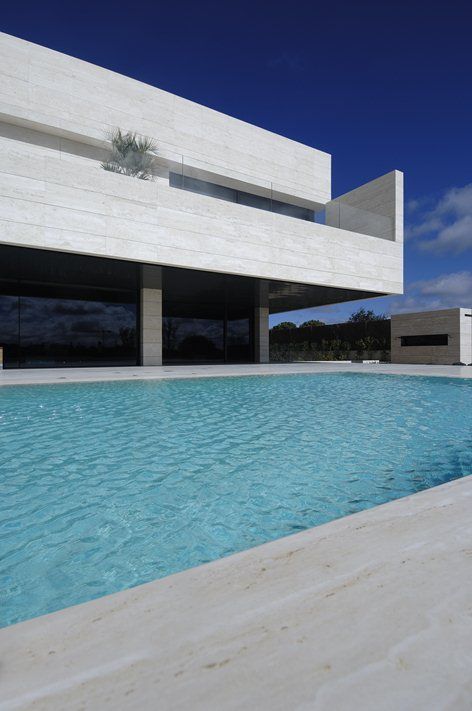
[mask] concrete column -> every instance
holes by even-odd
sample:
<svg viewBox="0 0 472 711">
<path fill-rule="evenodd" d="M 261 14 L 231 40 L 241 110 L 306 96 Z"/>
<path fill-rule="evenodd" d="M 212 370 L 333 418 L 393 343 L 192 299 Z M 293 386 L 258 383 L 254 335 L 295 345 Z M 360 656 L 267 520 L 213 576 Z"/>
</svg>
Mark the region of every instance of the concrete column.
<svg viewBox="0 0 472 711">
<path fill-rule="evenodd" d="M 140 292 L 140 319 L 141 365 L 146 366 L 162 365 L 162 268 L 152 265 L 142 265 L 142 280 Z"/>
<path fill-rule="evenodd" d="M 266 280 L 257 280 L 255 284 L 256 293 L 255 294 L 255 311 L 254 328 L 255 350 L 255 361 L 261 363 L 269 363 L 269 282 Z"/>
<path fill-rule="evenodd" d="M 467 364 L 472 364 L 472 309 L 462 309 L 461 307 L 459 315 L 460 323 L 459 327 L 460 349 L 460 356 L 459 360 Z"/>
</svg>

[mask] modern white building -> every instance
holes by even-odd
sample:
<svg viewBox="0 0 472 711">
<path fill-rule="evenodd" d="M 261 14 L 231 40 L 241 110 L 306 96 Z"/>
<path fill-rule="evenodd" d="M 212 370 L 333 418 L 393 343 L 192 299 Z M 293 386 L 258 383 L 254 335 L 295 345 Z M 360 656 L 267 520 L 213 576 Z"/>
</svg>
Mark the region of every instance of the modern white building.
<svg viewBox="0 0 472 711">
<path fill-rule="evenodd" d="M 442 364 L 447 365 L 459 363 L 470 364 L 472 360 L 472 309 L 458 308 L 392 315 L 391 320 L 391 359 L 393 363 Z"/>
<path fill-rule="evenodd" d="M 268 361 L 268 313 L 403 292 L 403 175 L 396 170 L 332 200 L 330 155 L 145 84 L 2 33 L 0 37 L 0 339 L 6 368 L 72 365 Z M 110 131 L 118 129 L 152 138 L 158 146 L 151 181 L 103 170 L 102 163 L 110 154 Z"/>
</svg>

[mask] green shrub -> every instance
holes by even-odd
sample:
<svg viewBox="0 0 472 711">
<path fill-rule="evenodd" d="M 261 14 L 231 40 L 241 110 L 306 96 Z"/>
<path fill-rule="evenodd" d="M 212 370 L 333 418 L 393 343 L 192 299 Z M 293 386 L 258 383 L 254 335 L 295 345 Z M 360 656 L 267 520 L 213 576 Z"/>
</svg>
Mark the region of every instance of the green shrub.
<svg viewBox="0 0 472 711">
<path fill-rule="evenodd" d="M 155 168 L 157 147 L 153 139 L 144 136 L 140 136 L 133 132 L 123 132 L 119 129 L 115 129 L 109 136 L 111 144 L 111 151 L 108 159 L 100 164 L 104 170 L 145 180 L 151 179 Z"/>
</svg>

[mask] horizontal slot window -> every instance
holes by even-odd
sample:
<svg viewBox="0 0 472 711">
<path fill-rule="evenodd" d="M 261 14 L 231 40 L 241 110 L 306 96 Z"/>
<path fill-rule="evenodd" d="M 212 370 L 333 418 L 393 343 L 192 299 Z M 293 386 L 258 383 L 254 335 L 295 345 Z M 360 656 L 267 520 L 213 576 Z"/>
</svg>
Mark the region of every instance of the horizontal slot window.
<svg viewBox="0 0 472 711">
<path fill-rule="evenodd" d="M 195 178 L 174 173 L 170 173 L 169 178 L 169 183 L 171 187 L 175 187 L 196 193 L 210 196 L 232 202 L 237 202 L 237 191 L 227 187 L 211 183 Z"/>
<path fill-rule="evenodd" d="M 232 202 L 304 220 L 314 222 L 314 211 L 306 208 L 265 197 L 230 188 L 195 178 L 171 172 L 169 175 L 169 182 L 170 186 Z"/>
<path fill-rule="evenodd" d="M 401 336 L 401 347 L 422 346 L 448 346 L 448 334 L 430 334 L 426 335 L 421 335 Z"/>
<path fill-rule="evenodd" d="M 237 193 L 237 202 L 244 205 L 258 209 L 266 210 L 267 211 L 271 211 L 271 201 L 269 197 L 265 197 L 253 194 L 240 191 L 236 191 Z"/>
</svg>

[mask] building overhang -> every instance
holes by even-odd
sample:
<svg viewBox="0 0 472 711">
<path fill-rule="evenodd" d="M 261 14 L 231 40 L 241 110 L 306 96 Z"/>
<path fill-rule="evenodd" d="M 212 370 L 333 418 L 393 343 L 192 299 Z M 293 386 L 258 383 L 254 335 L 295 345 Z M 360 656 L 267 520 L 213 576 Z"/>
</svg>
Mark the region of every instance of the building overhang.
<svg viewBox="0 0 472 711">
<path fill-rule="evenodd" d="M 270 313 L 280 313 L 289 311 L 322 306 L 331 304 L 351 301 L 375 297 L 385 296 L 386 293 L 337 288 L 324 286 L 283 282 L 271 281 L 269 285 L 269 307 Z"/>
</svg>

